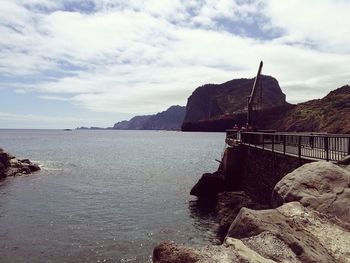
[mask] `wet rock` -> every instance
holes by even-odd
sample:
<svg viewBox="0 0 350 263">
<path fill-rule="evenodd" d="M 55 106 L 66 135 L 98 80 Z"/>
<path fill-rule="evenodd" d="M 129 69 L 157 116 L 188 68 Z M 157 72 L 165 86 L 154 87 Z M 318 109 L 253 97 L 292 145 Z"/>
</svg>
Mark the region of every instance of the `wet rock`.
<svg viewBox="0 0 350 263">
<path fill-rule="evenodd" d="M 28 159 L 23 159 L 19 161 L 22 163 L 31 164 L 31 161 Z"/>
<path fill-rule="evenodd" d="M 27 159 L 19 160 L 18 160 L 13 156 L 7 153 L 2 149 L 0 147 L 0 179 L 3 179 L 9 176 L 19 176 L 23 174 L 30 174 L 33 172 L 39 171 L 40 167 L 36 164 L 34 164 Z"/>
<path fill-rule="evenodd" d="M 26 174 L 31 174 L 31 169 L 30 171 L 29 167 L 22 167 L 21 169 L 21 173 Z"/>
<path fill-rule="evenodd" d="M 284 263 L 283 258 L 287 257 L 297 262 L 309 263 L 323 263 L 350 262 L 350 232 L 347 230 L 333 223 L 316 211 L 305 208 L 298 202 L 291 202 L 275 209 L 255 211 L 243 207 L 228 231 L 228 237 L 240 238 L 245 244 L 266 257 Z M 276 255 L 275 251 L 277 251 L 282 247 L 287 247 L 287 254 L 280 256 Z M 261 235 L 264 233 L 270 235 L 270 239 L 263 238 L 265 245 L 256 236 Z M 254 242 L 253 236 L 258 241 Z"/>
<path fill-rule="evenodd" d="M 219 192 L 222 192 L 226 190 L 226 186 L 224 178 L 224 176 L 218 172 L 214 172 L 216 173 L 207 173 L 203 174 L 199 181 L 197 183 L 191 190 L 190 194 L 199 197 L 216 197 Z"/>
<path fill-rule="evenodd" d="M 5 166 L 9 166 L 10 164 L 10 159 L 11 159 L 8 153 L 4 152 L 0 152 L 0 163 L 1 163 Z"/>
<path fill-rule="evenodd" d="M 350 171 L 342 168 L 330 162 L 320 161 L 306 164 L 295 170 L 291 173 L 287 175 L 280 181 L 276 185 L 273 193 L 272 202 L 275 207 L 287 202 L 298 201 L 305 206 L 316 210 L 322 213 L 335 216 L 345 222 L 348 222 L 350 215 L 350 208 L 349 204 L 350 198 Z"/>
<path fill-rule="evenodd" d="M 29 166 L 28 166 L 31 172 L 35 172 L 40 170 L 40 169 L 39 165 L 31 163 L 30 162 Z"/>
<path fill-rule="evenodd" d="M 218 215 L 220 223 L 219 229 L 219 233 L 225 236 L 227 231 L 239 212 L 242 207 L 245 207 L 253 209 L 264 209 L 269 208 L 265 205 L 262 205 L 255 202 L 243 191 L 237 192 L 222 192 L 218 194 L 217 203 L 217 207 Z"/>
<path fill-rule="evenodd" d="M 14 167 L 10 167 L 6 169 L 5 172 L 5 177 L 15 176 L 18 173 L 22 173 L 22 172 L 21 168 Z"/>
<path fill-rule="evenodd" d="M 193 249 L 188 248 L 180 245 L 178 245 L 173 242 L 169 241 L 165 241 L 159 245 L 154 248 L 153 255 L 153 262 L 158 263 L 193 263 L 198 261 L 199 260 L 199 256 L 198 252 Z"/>
</svg>

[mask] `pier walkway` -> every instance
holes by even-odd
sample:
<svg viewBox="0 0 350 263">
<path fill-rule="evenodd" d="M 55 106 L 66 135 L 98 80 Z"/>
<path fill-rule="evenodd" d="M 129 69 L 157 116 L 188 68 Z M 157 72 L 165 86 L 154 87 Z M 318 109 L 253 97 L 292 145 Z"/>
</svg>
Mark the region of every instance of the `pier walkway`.
<svg viewBox="0 0 350 263">
<path fill-rule="evenodd" d="M 350 135 L 348 134 L 309 133 L 288 133 L 266 132 L 239 132 L 228 129 L 227 134 L 226 142 L 230 145 L 237 143 L 243 144 L 248 146 L 279 153 L 286 155 L 290 155 L 302 158 L 331 161 L 337 161 L 342 160 L 345 156 L 350 155 Z"/>
</svg>

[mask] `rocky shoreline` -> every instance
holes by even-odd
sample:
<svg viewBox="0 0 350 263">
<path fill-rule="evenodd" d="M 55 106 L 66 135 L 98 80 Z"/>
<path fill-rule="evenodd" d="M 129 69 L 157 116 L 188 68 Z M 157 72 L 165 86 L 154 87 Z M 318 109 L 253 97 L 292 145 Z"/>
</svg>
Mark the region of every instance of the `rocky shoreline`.
<svg viewBox="0 0 350 263">
<path fill-rule="evenodd" d="M 14 156 L 6 152 L 1 148 L 0 149 L 0 180 L 2 180 L 6 178 L 6 177 L 27 175 L 40 170 L 40 169 L 39 165 L 33 163 L 28 159 L 18 159 Z"/>
<path fill-rule="evenodd" d="M 198 249 L 187 247 L 168 241 L 162 243 L 155 247 L 153 254 L 153 262 L 158 263 L 251 262 L 272 262 L 285 263 L 289 262 L 302 263 L 335 263 L 350 262 L 350 172 L 349 157 L 337 164 L 322 161 L 305 164 L 282 178 L 276 185 L 271 194 L 271 205 L 261 204 L 242 191 L 228 192 L 220 172 L 204 175 L 191 192 L 201 198 L 205 197 L 217 198 L 217 211 L 220 222 L 220 227 L 219 231 L 223 236 L 221 245 L 209 245 Z"/>
</svg>

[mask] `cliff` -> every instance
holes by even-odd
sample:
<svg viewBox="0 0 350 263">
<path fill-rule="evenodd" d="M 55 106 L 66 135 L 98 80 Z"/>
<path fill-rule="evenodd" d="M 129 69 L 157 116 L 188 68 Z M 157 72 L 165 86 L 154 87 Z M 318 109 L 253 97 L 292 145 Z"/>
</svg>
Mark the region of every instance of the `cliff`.
<svg viewBox="0 0 350 263">
<path fill-rule="evenodd" d="M 122 121 L 115 124 L 112 129 L 119 130 L 179 130 L 183 121 L 185 114 L 185 107 L 176 105 L 177 106 L 172 106 L 166 110 L 162 112 L 152 115 L 136 116 L 128 121 Z"/>
<path fill-rule="evenodd" d="M 263 76 L 263 106 L 261 111 L 253 113 L 254 123 L 258 129 L 269 129 L 280 131 L 307 131 L 337 133 L 350 133 L 350 86 L 346 85 L 331 92 L 323 98 L 309 101 L 295 105 L 290 104 L 285 101 L 285 96 L 282 92 L 276 80 L 273 77 Z M 187 110 L 184 122 L 182 126 L 182 131 L 224 131 L 231 128 L 234 124 L 245 125 L 246 119 L 246 98 L 253 85 L 253 80 L 242 79 L 238 80 L 233 80 L 220 85 L 205 85 L 196 89 L 188 99 Z"/>
<path fill-rule="evenodd" d="M 242 114 L 242 112 L 246 111 L 247 103 L 247 98 L 250 94 L 254 82 L 254 78 L 250 79 L 236 79 L 220 84 L 210 84 L 204 85 L 196 89 L 188 99 L 184 121 L 182 129 L 186 131 L 189 126 L 200 121 L 204 121 L 222 119 L 228 118 Z M 285 94 L 282 91 L 276 79 L 270 76 L 261 75 L 261 84 L 262 88 L 257 90 L 258 97 L 256 103 L 259 104 L 262 109 L 270 109 L 276 107 L 282 107 L 288 105 Z"/>
<path fill-rule="evenodd" d="M 301 103 L 291 108 L 285 112 L 281 118 L 276 119 L 276 122 L 270 124 L 272 128 L 283 131 L 311 131 L 320 132 L 318 131 L 333 133 L 350 133 L 350 86 L 347 85 L 330 92 L 328 95 L 321 99 L 313 100 L 303 103 Z"/>
</svg>

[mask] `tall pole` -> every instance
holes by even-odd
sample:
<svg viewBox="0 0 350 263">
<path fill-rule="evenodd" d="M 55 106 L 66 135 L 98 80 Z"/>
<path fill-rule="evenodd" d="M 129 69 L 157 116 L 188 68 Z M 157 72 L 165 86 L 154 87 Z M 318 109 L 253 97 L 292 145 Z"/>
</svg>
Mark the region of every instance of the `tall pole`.
<svg viewBox="0 0 350 263">
<path fill-rule="evenodd" d="M 259 67 L 254 83 L 250 96 L 248 97 L 247 114 L 247 128 L 248 128 L 253 125 L 252 121 L 253 105 L 254 99 L 256 95 L 256 91 L 259 84 L 261 72 L 263 65 L 263 61 L 261 61 Z"/>
</svg>

